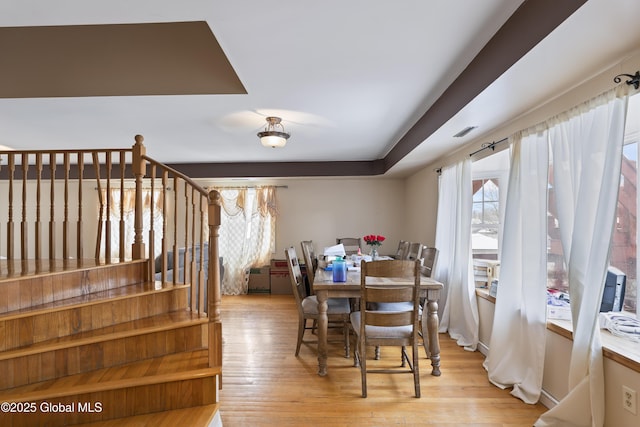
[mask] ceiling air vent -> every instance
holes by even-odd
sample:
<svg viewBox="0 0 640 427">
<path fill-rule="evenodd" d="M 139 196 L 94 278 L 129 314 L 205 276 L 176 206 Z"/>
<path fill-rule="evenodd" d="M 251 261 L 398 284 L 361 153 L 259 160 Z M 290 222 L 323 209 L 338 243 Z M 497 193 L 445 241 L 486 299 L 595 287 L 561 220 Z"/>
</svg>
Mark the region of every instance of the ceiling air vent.
<svg viewBox="0 0 640 427">
<path fill-rule="evenodd" d="M 468 126 L 460 131 L 454 135 L 452 136 L 458 138 L 463 137 L 473 130 L 477 128 L 477 126 Z"/>
</svg>

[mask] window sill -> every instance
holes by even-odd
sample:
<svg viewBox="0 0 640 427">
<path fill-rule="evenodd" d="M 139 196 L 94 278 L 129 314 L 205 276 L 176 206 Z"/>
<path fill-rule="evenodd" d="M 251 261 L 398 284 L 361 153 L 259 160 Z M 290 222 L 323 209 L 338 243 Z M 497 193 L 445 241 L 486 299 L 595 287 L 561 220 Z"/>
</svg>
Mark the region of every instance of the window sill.
<svg viewBox="0 0 640 427">
<path fill-rule="evenodd" d="M 601 338 L 604 357 L 612 360 L 636 372 L 640 372 L 640 345 L 630 340 L 615 336 L 605 329 L 601 329 Z M 573 340 L 572 326 L 572 322 L 568 320 L 550 319 L 547 322 L 547 329 L 570 340 Z M 489 295 L 489 290 L 485 288 L 476 288 L 476 295 L 481 298 L 491 302 L 495 304 L 496 299 Z"/>
</svg>

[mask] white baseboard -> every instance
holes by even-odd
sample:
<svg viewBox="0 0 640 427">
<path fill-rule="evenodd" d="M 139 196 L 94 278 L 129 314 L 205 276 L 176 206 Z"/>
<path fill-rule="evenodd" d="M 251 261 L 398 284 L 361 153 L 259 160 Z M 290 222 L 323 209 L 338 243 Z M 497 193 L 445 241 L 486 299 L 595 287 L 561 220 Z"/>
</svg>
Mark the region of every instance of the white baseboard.
<svg viewBox="0 0 640 427">
<path fill-rule="evenodd" d="M 556 406 L 558 402 L 553 396 L 548 393 L 543 389 L 540 397 L 539 402 L 547 408 L 550 409 Z M 477 348 L 478 351 L 486 357 L 488 356 L 489 352 L 489 347 L 483 343 L 479 341 Z"/>
<path fill-rule="evenodd" d="M 559 402 L 558 400 L 557 400 L 543 389 L 541 392 L 541 396 L 540 397 L 539 402 L 547 408 L 550 409 L 556 406 Z"/>
<path fill-rule="evenodd" d="M 478 351 L 486 357 L 488 356 L 489 350 L 488 346 L 481 342 L 479 342 L 477 347 Z"/>
</svg>

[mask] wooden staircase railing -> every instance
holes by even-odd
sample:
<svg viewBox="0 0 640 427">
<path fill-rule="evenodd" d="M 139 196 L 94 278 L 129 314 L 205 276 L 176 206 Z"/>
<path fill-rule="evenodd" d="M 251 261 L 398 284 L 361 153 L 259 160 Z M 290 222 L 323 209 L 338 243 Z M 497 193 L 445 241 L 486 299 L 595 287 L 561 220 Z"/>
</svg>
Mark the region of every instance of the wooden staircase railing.
<svg viewBox="0 0 640 427">
<path fill-rule="evenodd" d="M 0 151 L 0 204 L 7 206 L 0 210 L 0 220 L 7 225 L 0 227 L 0 255 L 15 265 L 17 261 L 35 260 L 39 262 L 47 260 L 67 260 L 92 258 L 105 264 L 127 261 L 125 235 L 125 214 L 122 201 L 118 222 L 114 224 L 109 214 L 115 201 L 111 199 L 111 189 L 123 188 L 133 182 L 135 186 L 134 238 L 131 244 L 131 260 L 148 259 L 148 280 L 153 280 L 157 274 L 162 282 L 167 281 L 167 271 L 173 270 L 171 282 L 192 284 L 188 305 L 191 311 L 207 315 L 209 324 L 209 367 L 220 367 L 222 363 L 222 340 L 220 314 L 221 297 L 218 240 L 220 221 L 220 195 L 215 191 L 208 192 L 183 174 L 147 156 L 142 136 L 137 135 L 131 149 L 24 150 L 12 151 Z M 148 235 L 148 245 L 144 244 L 143 190 L 151 189 L 152 205 L 157 191 L 162 195 L 162 230 L 154 230 L 152 213 Z M 116 227 L 120 238 L 116 256 L 112 257 L 112 227 Z M 161 249 L 155 248 L 154 241 L 155 233 L 162 233 Z M 156 272 L 154 266 L 157 252 L 162 271 Z M 87 256 L 89 243 L 95 241 L 93 256 Z M 172 265 L 168 264 L 168 253 L 174 253 Z M 182 274 L 178 274 L 180 261 L 184 267 Z M 207 247 L 208 257 L 203 256 Z M 177 259 L 180 252 L 182 260 Z"/>
<path fill-rule="evenodd" d="M 160 178 L 163 197 L 163 214 L 168 212 L 167 202 L 168 197 L 166 193 L 170 180 L 173 185 L 173 230 L 169 233 L 168 224 L 164 214 L 161 259 L 161 279 L 165 282 L 168 266 L 168 236 L 173 235 L 172 258 L 173 280 L 175 284 L 181 278 L 178 274 L 180 261 L 178 257 L 180 246 L 178 236 L 182 234 L 184 247 L 182 263 L 184 284 L 191 280 L 190 306 L 193 311 L 207 313 L 209 321 L 209 367 L 217 367 L 222 365 L 222 334 L 220 313 L 221 293 L 218 240 L 219 235 L 221 202 L 219 193 L 215 191 L 208 192 L 185 175 L 146 156 L 142 135 L 137 135 L 133 151 L 133 171 L 135 176 L 136 194 L 136 206 L 142 206 L 142 194 L 143 178 L 149 175 L 151 192 L 158 188 L 156 177 Z M 135 235 L 132 251 L 134 259 L 145 254 L 141 209 L 136 208 L 135 223 Z M 153 221 L 150 221 L 149 239 L 150 247 L 148 253 L 154 253 L 154 236 Z M 203 249 L 206 241 L 208 250 L 208 266 L 204 265 Z M 205 282 L 205 269 L 209 272 Z M 183 203 L 179 203 L 179 197 L 183 198 Z M 181 234 L 180 226 L 184 227 Z M 201 256 L 197 257 L 198 249 Z M 150 170 L 147 172 L 147 162 Z"/>
</svg>

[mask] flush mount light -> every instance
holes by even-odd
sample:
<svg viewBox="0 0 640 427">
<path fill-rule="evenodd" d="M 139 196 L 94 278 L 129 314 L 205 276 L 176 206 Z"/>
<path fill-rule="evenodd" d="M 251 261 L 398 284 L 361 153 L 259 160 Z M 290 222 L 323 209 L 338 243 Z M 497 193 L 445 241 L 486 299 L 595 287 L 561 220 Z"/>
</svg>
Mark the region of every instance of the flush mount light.
<svg viewBox="0 0 640 427">
<path fill-rule="evenodd" d="M 277 117 L 266 117 L 267 125 L 265 130 L 257 134 L 263 146 L 274 148 L 280 148 L 285 146 L 290 134 L 285 132 L 282 124 L 281 123 L 281 118 Z"/>
<path fill-rule="evenodd" d="M 473 130 L 477 128 L 477 126 L 468 126 L 460 131 L 454 135 L 452 136 L 457 138 L 462 137 L 466 135 Z"/>
</svg>

